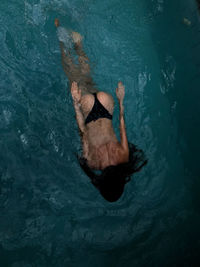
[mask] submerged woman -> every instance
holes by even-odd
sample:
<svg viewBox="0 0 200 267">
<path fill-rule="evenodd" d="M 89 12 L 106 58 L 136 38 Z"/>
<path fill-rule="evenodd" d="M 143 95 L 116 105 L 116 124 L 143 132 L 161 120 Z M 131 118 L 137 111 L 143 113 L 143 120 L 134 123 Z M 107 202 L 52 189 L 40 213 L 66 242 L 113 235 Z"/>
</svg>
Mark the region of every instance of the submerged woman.
<svg viewBox="0 0 200 267">
<path fill-rule="evenodd" d="M 83 50 L 82 41 L 82 37 L 78 32 L 69 31 L 59 26 L 59 22 L 56 18 L 55 23 L 57 28 L 61 51 L 63 68 L 69 80 L 77 122 L 82 140 L 82 154 L 79 158 L 80 165 L 86 174 L 88 175 L 92 182 L 99 190 L 105 199 L 111 202 L 118 200 L 123 192 L 124 186 L 130 179 L 131 174 L 140 170 L 147 162 L 143 157 L 144 156 L 142 150 L 138 150 L 133 144 L 128 143 L 125 126 L 124 117 L 124 110 L 123 103 L 125 92 L 123 82 L 119 82 L 116 91 L 116 95 L 119 102 L 120 112 L 120 142 L 118 141 L 113 128 L 112 121 L 114 106 L 114 100 L 110 94 L 97 90 L 90 73 L 89 59 Z M 72 54 L 73 48 L 78 57 L 78 64 L 76 64 Z M 96 172 L 100 169 L 100 173 Z"/>
</svg>

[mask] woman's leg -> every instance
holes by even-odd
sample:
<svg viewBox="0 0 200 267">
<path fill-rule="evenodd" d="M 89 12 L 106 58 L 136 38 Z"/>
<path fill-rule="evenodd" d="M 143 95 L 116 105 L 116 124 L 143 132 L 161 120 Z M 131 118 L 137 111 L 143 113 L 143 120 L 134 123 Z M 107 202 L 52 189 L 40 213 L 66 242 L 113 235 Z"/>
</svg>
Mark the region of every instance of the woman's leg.
<svg viewBox="0 0 200 267">
<path fill-rule="evenodd" d="M 95 84 L 90 74 L 90 71 L 89 60 L 83 50 L 81 40 L 82 38 L 80 34 L 76 32 L 72 32 L 71 36 L 74 42 L 74 47 L 78 57 L 79 64 L 75 63 L 69 49 L 68 49 L 62 41 L 60 41 L 60 47 L 61 51 L 62 61 L 63 68 L 68 78 L 70 83 L 70 88 L 73 81 L 77 82 L 80 89 L 81 89 L 82 95 L 88 94 L 89 93 L 93 93 L 99 91 L 95 88 Z M 55 26 L 59 28 L 59 20 L 55 18 Z"/>
<path fill-rule="evenodd" d="M 65 72 L 68 78 L 70 83 L 70 88 L 73 81 L 79 83 L 80 75 L 81 77 L 81 72 L 79 66 L 75 64 L 72 56 L 71 55 L 70 51 L 65 52 L 65 46 L 63 42 L 60 42 L 61 55 L 62 61 L 62 65 Z"/>
<path fill-rule="evenodd" d="M 77 78 L 80 76 L 80 70 L 76 64 L 75 63 L 71 54 L 71 50 L 72 50 L 69 40 L 70 42 L 68 31 L 61 27 L 58 19 L 55 19 L 55 25 L 57 28 L 59 41 L 60 45 L 62 62 L 63 68 L 70 82 L 70 86 L 74 79 L 74 81 L 78 82 Z M 68 41 L 69 43 L 69 47 L 67 47 L 68 45 Z"/>
<path fill-rule="evenodd" d="M 82 40 L 82 36 L 77 32 L 72 32 L 72 38 L 74 42 L 74 48 L 78 56 L 79 66 L 80 66 L 81 76 L 79 84 L 79 89 L 80 87 L 82 91 L 82 95 L 86 95 L 85 94 L 98 92 L 99 91 L 95 88 L 95 84 L 91 75 L 89 61 L 89 59 L 83 49 Z"/>
<path fill-rule="evenodd" d="M 81 68 L 81 72 L 89 76 L 90 74 L 90 70 L 89 59 L 85 53 L 83 49 L 82 40 L 82 36 L 77 32 L 72 32 L 72 36 L 74 43 L 74 47 L 76 52 L 78 56 L 78 60 Z"/>
</svg>

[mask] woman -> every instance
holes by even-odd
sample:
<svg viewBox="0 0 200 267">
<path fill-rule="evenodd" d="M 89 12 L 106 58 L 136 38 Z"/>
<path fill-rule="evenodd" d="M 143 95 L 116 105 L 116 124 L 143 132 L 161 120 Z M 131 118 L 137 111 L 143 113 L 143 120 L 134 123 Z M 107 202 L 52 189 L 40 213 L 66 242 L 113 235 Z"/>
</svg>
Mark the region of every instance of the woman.
<svg viewBox="0 0 200 267">
<path fill-rule="evenodd" d="M 114 106 L 114 100 L 110 94 L 97 90 L 90 74 L 89 60 L 83 50 L 82 43 L 82 37 L 78 32 L 69 31 L 59 26 L 59 22 L 57 18 L 55 22 L 58 32 L 62 57 L 62 64 L 65 72 L 69 80 L 77 122 L 79 128 L 82 141 L 82 155 L 79 159 L 81 167 L 90 178 L 93 184 L 97 187 L 104 198 L 111 202 L 118 200 L 123 192 L 125 183 L 127 183 L 131 174 L 140 170 L 147 162 L 143 157 L 143 152 L 139 150 L 133 145 L 128 143 L 125 126 L 124 117 L 124 110 L 123 103 L 125 92 L 123 82 L 119 82 L 116 91 L 116 95 L 119 103 L 120 111 L 120 142 L 118 141 L 113 128 L 112 121 Z M 76 64 L 72 54 L 72 43 L 78 58 L 78 64 Z M 101 170 L 100 174 L 96 174 L 95 170 Z"/>
</svg>

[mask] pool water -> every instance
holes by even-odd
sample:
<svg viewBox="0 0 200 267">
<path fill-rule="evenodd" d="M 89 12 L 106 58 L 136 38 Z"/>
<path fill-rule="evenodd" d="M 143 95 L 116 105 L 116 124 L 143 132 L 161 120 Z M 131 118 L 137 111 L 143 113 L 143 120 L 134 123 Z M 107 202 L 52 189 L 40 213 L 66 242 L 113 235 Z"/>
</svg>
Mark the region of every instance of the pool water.
<svg viewBox="0 0 200 267">
<path fill-rule="evenodd" d="M 69 267 L 101 267 L 200 266 L 200 207 L 199 203 L 200 187 L 199 141 L 200 133 L 200 53 L 200 18 L 195 0 L 170 1 L 164 0 L 112 0 L 108 1 L 92 0 L 14 0 L 1 0 L 0 5 L 0 141 L 0 266 L 7 267 Z M 125 104 L 125 116 L 129 141 L 143 149 L 149 161 L 140 173 L 135 174 L 126 186 L 123 196 L 115 203 L 108 203 L 100 195 L 79 167 L 76 156 L 81 147 L 67 79 L 62 69 L 60 51 L 54 21 L 57 16 L 63 26 L 78 31 L 84 36 L 84 48 L 91 61 L 94 79 L 99 89 L 106 91 L 115 96 L 115 89 L 118 81 L 122 80 L 126 87 Z M 114 116 L 114 128 L 118 132 L 118 108 L 116 104 Z"/>
</svg>

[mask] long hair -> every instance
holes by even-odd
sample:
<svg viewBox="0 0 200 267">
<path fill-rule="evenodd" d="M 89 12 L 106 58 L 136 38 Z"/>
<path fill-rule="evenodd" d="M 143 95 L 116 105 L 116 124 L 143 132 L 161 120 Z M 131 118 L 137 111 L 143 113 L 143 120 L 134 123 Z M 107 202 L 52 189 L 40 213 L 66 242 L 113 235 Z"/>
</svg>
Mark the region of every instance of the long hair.
<svg viewBox="0 0 200 267">
<path fill-rule="evenodd" d="M 107 201 L 112 202 L 117 201 L 121 196 L 124 190 L 125 184 L 130 181 L 132 174 L 141 170 L 142 167 L 147 164 L 147 160 L 144 155 L 143 151 L 139 149 L 134 145 L 129 142 L 129 161 L 125 163 L 119 164 L 115 166 L 109 166 L 104 169 L 98 174 L 92 169 L 88 165 L 86 159 L 82 157 L 78 157 L 79 162 L 81 167 L 86 174 L 91 180 L 92 184 L 99 190 L 101 194 Z"/>
</svg>

